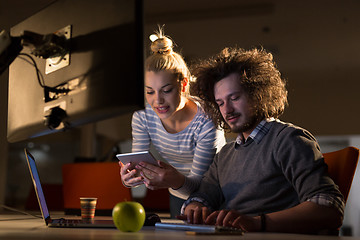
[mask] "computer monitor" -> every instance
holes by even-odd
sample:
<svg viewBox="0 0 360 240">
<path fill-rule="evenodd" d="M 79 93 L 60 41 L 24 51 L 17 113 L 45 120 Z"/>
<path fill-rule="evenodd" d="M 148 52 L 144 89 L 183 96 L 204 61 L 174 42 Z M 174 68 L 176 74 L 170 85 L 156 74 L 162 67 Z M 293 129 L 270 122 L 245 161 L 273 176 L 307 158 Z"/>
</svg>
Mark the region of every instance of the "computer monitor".
<svg viewBox="0 0 360 240">
<path fill-rule="evenodd" d="M 16 142 L 59 131 L 69 128 L 131 112 L 144 107 L 143 66 L 144 55 L 143 40 L 143 16 L 141 0 L 123 0 L 119 1 L 109 0 L 58 0 L 10 29 L 11 36 L 20 36 L 25 30 L 41 34 L 57 33 L 66 30 L 70 50 L 69 55 L 65 57 L 68 65 L 62 66 L 55 70 L 50 69 L 64 59 L 53 58 L 49 59 L 34 58 L 35 62 L 40 73 L 38 78 L 34 65 L 29 57 L 24 55 L 19 55 L 9 67 L 8 127 L 7 136 L 9 142 Z M 24 48 L 22 53 L 27 53 L 31 55 L 30 49 Z M 62 89 L 71 89 L 62 93 Z"/>
</svg>

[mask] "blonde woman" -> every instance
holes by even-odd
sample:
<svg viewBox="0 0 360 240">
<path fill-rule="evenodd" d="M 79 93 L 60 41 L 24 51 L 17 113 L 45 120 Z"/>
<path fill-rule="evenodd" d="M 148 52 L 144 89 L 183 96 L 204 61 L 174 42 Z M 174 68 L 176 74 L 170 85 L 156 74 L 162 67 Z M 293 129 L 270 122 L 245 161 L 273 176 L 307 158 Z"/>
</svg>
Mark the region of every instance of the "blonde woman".
<svg viewBox="0 0 360 240">
<path fill-rule="evenodd" d="M 216 129 L 214 125 L 197 102 L 189 94 L 189 84 L 191 76 L 187 66 L 181 55 L 173 51 L 173 43 L 171 39 L 163 34 L 162 29 L 155 34 L 157 39 L 152 42 L 151 46 L 152 54 L 145 60 L 145 87 L 146 109 L 133 113 L 132 124 L 132 152 L 150 150 L 150 143 L 167 163 L 158 160 L 157 166 L 144 162 L 134 166 L 130 163 L 121 167 L 120 173 L 124 186 L 132 187 L 144 184 L 149 189 L 153 190 L 163 188 L 168 188 L 170 192 L 170 209 L 171 217 L 179 215 L 181 206 L 190 194 L 197 189 L 204 173 L 207 171 L 217 150 L 225 144 L 225 138 L 223 132 Z"/>
</svg>

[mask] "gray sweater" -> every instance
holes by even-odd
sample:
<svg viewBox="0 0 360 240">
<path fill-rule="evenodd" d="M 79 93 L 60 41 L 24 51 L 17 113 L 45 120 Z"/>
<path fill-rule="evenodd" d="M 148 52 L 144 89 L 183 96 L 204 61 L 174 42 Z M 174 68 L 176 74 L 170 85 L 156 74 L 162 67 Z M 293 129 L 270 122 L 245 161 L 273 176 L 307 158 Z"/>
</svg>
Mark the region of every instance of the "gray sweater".
<svg viewBox="0 0 360 240">
<path fill-rule="evenodd" d="M 234 142 L 226 144 L 215 157 L 214 161 L 205 175 L 197 192 L 193 193 L 190 197 L 199 197 L 205 200 L 212 210 L 225 209 L 235 209 L 240 211 L 244 214 L 255 215 L 283 210 L 299 204 L 319 193 L 323 193 L 342 198 L 341 194 L 338 188 L 327 174 L 327 166 L 324 162 L 320 149 L 314 137 L 307 131 L 294 125 L 274 120 L 269 131 L 258 144 L 252 139 L 241 145 Z"/>
</svg>

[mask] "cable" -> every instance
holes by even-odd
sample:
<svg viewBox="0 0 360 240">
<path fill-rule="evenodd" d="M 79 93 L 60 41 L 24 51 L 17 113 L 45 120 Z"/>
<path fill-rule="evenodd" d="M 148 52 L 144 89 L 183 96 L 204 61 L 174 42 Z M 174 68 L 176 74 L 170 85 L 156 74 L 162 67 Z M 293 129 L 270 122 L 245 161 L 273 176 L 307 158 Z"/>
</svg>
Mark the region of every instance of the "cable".
<svg viewBox="0 0 360 240">
<path fill-rule="evenodd" d="M 33 65 L 36 71 L 36 74 L 39 85 L 47 91 L 59 94 L 57 93 L 67 93 L 71 90 L 69 89 L 58 89 L 55 87 L 50 87 L 45 85 L 45 83 L 44 78 L 39 69 L 36 63 L 36 62 L 32 56 L 26 53 L 21 53 L 18 55 L 22 55 L 27 57 L 32 61 L 30 62 L 27 61 L 27 62 Z M 26 61 L 23 57 L 22 59 L 25 61 Z"/>
<path fill-rule="evenodd" d="M 38 67 L 37 66 L 36 62 L 32 56 L 26 53 L 21 53 L 18 55 L 22 55 L 27 57 L 32 61 L 32 65 L 35 67 L 37 78 L 39 85 L 43 88 L 48 87 L 46 86 L 45 85 L 44 79 Z M 42 79 L 42 83 L 41 81 Z"/>
<path fill-rule="evenodd" d="M 5 209 L 16 212 L 23 214 L 32 216 L 38 218 L 43 218 L 40 216 L 36 215 L 23 211 L 10 207 L 9 207 L 5 205 L 1 204 L 0 206 Z"/>
</svg>

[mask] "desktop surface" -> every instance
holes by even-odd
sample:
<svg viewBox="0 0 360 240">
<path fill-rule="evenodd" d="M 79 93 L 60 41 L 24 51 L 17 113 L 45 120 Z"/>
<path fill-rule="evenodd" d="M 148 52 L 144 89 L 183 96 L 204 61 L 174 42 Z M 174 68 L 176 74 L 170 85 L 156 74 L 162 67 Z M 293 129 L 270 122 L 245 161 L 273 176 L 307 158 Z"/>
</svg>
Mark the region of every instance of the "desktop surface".
<svg viewBox="0 0 360 240">
<path fill-rule="evenodd" d="M 81 239 L 93 239 L 91 240 L 106 239 L 147 240 L 151 240 L 202 239 L 225 240 L 223 239 L 266 240 L 316 240 L 327 239 L 350 240 L 356 239 L 360 240 L 360 237 L 348 237 L 326 236 L 291 234 L 265 233 L 246 233 L 242 235 L 190 235 L 183 231 L 178 231 L 158 229 L 154 227 L 144 227 L 138 232 L 122 232 L 116 229 L 82 228 L 50 228 L 45 225 L 43 219 L 25 215 L 4 214 L 0 214 L 0 239 L 14 240 L 53 239 L 59 240 L 64 239 L 70 239 L 74 240 Z M 97 217 L 101 219 L 107 219 L 112 217 Z"/>
</svg>

